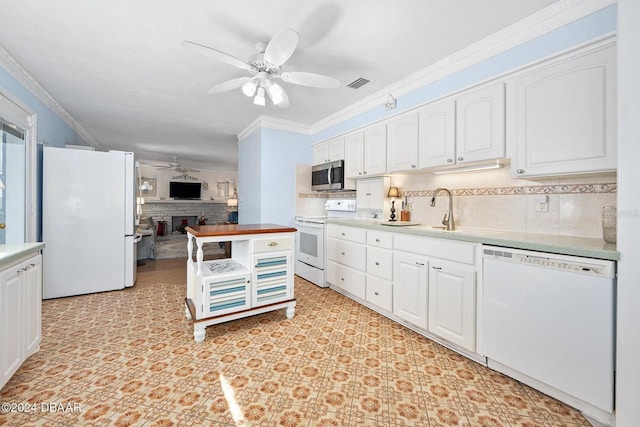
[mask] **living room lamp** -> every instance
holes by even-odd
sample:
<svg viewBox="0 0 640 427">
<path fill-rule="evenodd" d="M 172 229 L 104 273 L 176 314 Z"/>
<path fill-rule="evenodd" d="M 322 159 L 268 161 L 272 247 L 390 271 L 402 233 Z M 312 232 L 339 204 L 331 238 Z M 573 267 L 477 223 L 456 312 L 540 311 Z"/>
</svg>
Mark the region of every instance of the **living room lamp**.
<svg viewBox="0 0 640 427">
<path fill-rule="evenodd" d="M 389 221 L 396 221 L 395 216 L 395 205 L 394 207 L 395 202 L 395 198 L 399 197 L 399 192 L 398 187 L 390 187 L 388 193 L 387 197 L 391 197 L 391 208 L 390 212 L 391 212 Z"/>
</svg>

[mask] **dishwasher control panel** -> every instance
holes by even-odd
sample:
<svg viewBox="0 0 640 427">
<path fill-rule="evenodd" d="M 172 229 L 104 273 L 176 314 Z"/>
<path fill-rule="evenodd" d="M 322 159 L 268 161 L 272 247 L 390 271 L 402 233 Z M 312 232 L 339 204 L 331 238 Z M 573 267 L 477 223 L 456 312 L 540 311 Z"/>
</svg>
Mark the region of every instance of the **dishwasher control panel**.
<svg viewBox="0 0 640 427">
<path fill-rule="evenodd" d="M 563 271 L 585 274 L 604 277 L 615 277 L 615 262 L 609 261 L 578 257 L 527 251 L 507 248 L 489 247 L 483 247 L 483 258 L 490 258 L 499 259 L 502 261 L 522 264 Z"/>
</svg>

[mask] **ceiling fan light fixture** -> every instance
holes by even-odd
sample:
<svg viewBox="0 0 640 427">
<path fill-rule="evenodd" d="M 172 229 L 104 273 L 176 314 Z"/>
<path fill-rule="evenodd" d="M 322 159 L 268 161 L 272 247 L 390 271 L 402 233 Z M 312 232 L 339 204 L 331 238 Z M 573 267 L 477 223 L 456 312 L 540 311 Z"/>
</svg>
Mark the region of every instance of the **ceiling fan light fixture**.
<svg viewBox="0 0 640 427">
<path fill-rule="evenodd" d="M 276 83 L 270 82 L 269 86 L 268 87 L 268 92 L 274 105 L 278 105 L 282 103 L 284 99 L 283 93 L 284 91 L 282 87 Z"/>
<path fill-rule="evenodd" d="M 254 104 L 257 105 L 261 106 L 265 106 L 265 91 L 263 87 L 259 87 L 261 88 L 258 88 L 257 93 L 254 99 Z"/>
<path fill-rule="evenodd" d="M 247 82 L 241 87 L 243 92 L 246 96 L 251 97 L 255 94 L 257 86 L 254 81 L 251 80 Z"/>
</svg>

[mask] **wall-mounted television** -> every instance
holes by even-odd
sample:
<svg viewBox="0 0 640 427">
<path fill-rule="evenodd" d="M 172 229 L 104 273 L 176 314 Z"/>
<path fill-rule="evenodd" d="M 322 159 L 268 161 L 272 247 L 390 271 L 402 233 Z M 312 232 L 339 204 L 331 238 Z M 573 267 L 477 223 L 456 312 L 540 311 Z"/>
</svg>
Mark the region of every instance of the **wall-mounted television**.
<svg viewBox="0 0 640 427">
<path fill-rule="evenodd" d="M 175 182 L 171 181 L 169 191 L 169 197 L 176 199 L 201 199 L 201 183 L 187 182 Z"/>
</svg>

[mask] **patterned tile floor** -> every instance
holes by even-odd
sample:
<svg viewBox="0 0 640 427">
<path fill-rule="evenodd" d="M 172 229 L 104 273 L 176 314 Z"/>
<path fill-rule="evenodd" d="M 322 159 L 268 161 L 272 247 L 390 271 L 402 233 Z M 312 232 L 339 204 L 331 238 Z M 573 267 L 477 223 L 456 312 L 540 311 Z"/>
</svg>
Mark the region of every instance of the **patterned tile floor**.
<svg viewBox="0 0 640 427">
<path fill-rule="evenodd" d="M 0 393 L 0 403 L 32 403 L 24 413 L 0 413 L 0 425 L 36 426 L 201 426 L 492 426 L 589 426 L 577 411 L 517 382 L 466 359 L 328 289 L 322 289 L 296 278 L 297 311 L 293 320 L 287 320 L 282 310 L 207 328 L 206 342 L 198 344 L 193 341 L 191 324 L 184 317 L 185 260 L 161 260 L 140 266 L 136 287 L 122 291 L 43 301 L 43 339 L 40 351 L 28 359 Z"/>
</svg>

